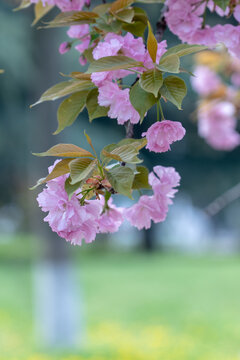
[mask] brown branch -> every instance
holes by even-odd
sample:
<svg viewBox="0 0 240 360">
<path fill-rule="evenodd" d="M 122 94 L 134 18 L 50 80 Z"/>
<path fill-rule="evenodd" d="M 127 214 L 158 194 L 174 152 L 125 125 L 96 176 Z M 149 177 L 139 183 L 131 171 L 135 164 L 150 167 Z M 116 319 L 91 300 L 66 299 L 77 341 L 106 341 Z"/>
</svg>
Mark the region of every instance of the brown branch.
<svg viewBox="0 0 240 360">
<path fill-rule="evenodd" d="M 167 7 L 168 6 L 164 5 L 161 11 L 159 19 L 156 24 L 156 31 L 155 35 L 157 42 L 160 42 L 162 40 L 165 29 L 166 31 L 167 25 L 165 17 L 165 12 L 167 11 Z"/>
<path fill-rule="evenodd" d="M 232 202 L 240 198 L 240 183 L 238 183 L 238 184 L 228 190 L 220 196 L 218 197 L 205 208 L 204 210 L 208 215 L 213 216 L 217 214 L 224 208 Z"/>
</svg>

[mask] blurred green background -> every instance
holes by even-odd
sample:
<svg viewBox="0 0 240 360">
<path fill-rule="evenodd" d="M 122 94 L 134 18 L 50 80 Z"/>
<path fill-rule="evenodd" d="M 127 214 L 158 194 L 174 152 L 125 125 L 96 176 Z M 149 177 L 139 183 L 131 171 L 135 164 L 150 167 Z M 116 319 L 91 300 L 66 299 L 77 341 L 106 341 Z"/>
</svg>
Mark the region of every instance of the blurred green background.
<svg viewBox="0 0 240 360">
<path fill-rule="evenodd" d="M 58 55 L 58 46 L 68 38 L 64 29 L 40 30 L 30 27 L 33 17 L 32 8 L 22 12 L 11 12 L 17 2 L 4 0 L 0 4 L 0 67 L 6 70 L 0 78 L 0 320 L 0 360 L 53 360 L 57 359 L 76 360 L 86 359 L 99 360 L 107 359 L 126 360 L 235 360 L 240 359 L 240 317 L 239 313 L 240 293 L 239 279 L 240 273 L 239 248 L 240 243 L 239 200 L 232 203 L 214 217 L 209 217 L 203 209 L 219 195 L 240 181 L 239 148 L 230 153 L 213 151 L 197 134 L 197 128 L 193 115 L 197 99 L 190 87 L 181 112 L 168 104 L 165 109 L 166 118 L 182 121 L 187 130 L 184 140 L 173 145 L 170 153 L 153 155 L 145 150 L 143 157 L 149 169 L 158 164 L 175 167 L 182 177 L 181 186 L 165 223 L 154 226 L 151 230 L 138 232 L 124 224 L 119 233 L 113 236 L 99 236 L 94 243 L 74 248 L 50 232 L 48 226 L 42 220 L 44 215 L 37 207 L 35 198 L 38 190 L 29 193 L 28 188 L 46 174 L 46 167 L 51 164 L 51 159 L 34 158 L 30 152 L 41 152 L 59 142 L 71 142 L 86 147 L 83 132 L 84 128 L 91 137 L 98 151 L 108 143 L 120 140 L 124 135 L 124 128 L 119 126 L 111 119 L 97 119 L 90 125 L 87 119 L 87 113 L 83 112 L 74 125 L 57 136 L 51 135 L 57 128 L 56 112 L 59 102 L 44 103 L 30 110 L 29 106 L 49 87 L 62 79 L 60 72 L 65 74 L 80 70 L 78 55 L 74 50 L 62 56 Z M 155 111 L 151 110 L 141 128 L 135 127 L 136 138 L 155 120 Z M 146 7 L 154 25 L 159 17 L 160 8 L 157 4 Z M 170 46 L 177 43 L 177 39 L 167 31 L 164 36 Z M 190 57 L 185 60 L 184 67 L 193 70 L 193 62 Z M 190 85 L 188 77 L 184 76 L 185 81 Z M 49 16 L 54 17 L 54 10 Z"/>
</svg>

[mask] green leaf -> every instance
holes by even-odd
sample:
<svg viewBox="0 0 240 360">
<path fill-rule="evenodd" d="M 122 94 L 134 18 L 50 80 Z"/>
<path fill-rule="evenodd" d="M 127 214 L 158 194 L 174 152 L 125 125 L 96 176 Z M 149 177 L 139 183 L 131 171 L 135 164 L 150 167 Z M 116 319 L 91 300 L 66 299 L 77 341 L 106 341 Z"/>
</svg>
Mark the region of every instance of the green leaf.
<svg viewBox="0 0 240 360">
<path fill-rule="evenodd" d="M 132 22 L 134 15 L 134 10 L 132 9 L 124 9 L 120 11 L 116 14 L 114 14 L 116 18 L 124 22 L 128 23 L 132 23 Z"/>
<path fill-rule="evenodd" d="M 110 71 L 115 70 L 132 68 L 139 67 L 143 66 L 142 62 L 137 61 L 134 59 L 122 55 L 118 55 L 116 56 L 109 56 L 101 58 L 92 62 L 89 67 L 87 73 L 99 72 L 106 71 Z"/>
<path fill-rule="evenodd" d="M 61 132 L 64 128 L 69 126 L 73 124 L 73 123 L 84 108 L 86 103 L 86 100 L 89 90 L 79 92 L 75 93 L 61 103 L 58 109 L 57 115 L 58 121 L 58 127 L 54 134 L 57 134 Z"/>
<path fill-rule="evenodd" d="M 86 103 L 87 111 L 88 109 L 89 120 L 91 123 L 94 119 L 107 116 L 109 109 L 109 107 L 103 107 L 98 104 L 98 89 L 94 89 L 90 91 L 87 97 Z"/>
<path fill-rule="evenodd" d="M 187 88 L 185 83 L 181 78 L 174 76 L 169 76 L 164 79 L 163 85 L 160 90 L 161 95 L 168 100 L 178 107 L 181 111 L 181 108 L 182 102 L 187 92 Z"/>
<path fill-rule="evenodd" d="M 106 147 L 102 150 L 101 154 L 101 158 L 107 158 L 105 157 L 112 159 L 122 162 L 131 163 L 133 164 L 143 162 L 137 156 L 139 152 L 139 150 L 132 145 L 130 144 L 121 145 L 121 146 L 112 147 L 113 144 L 111 144 L 111 150 L 107 150 L 110 148 Z"/>
<path fill-rule="evenodd" d="M 164 58 L 161 58 L 159 64 L 158 66 L 157 64 L 157 68 L 162 71 L 166 72 L 175 73 L 179 73 L 180 61 L 179 56 L 178 56 L 174 54 L 168 56 Z"/>
<path fill-rule="evenodd" d="M 95 157 L 90 152 L 75 145 L 71 144 L 59 144 L 50 148 L 50 149 L 45 152 L 39 153 L 33 153 L 33 155 L 40 156 L 47 156 L 66 157 Z"/>
<path fill-rule="evenodd" d="M 46 182 L 54 179 L 58 177 L 66 174 L 70 172 L 69 166 L 69 162 L 73 160 L 71 159 L 63 159 L 55 165 L 55 166 L 50 174 L 44 178 L 39 179 L 36 184 L 36 185 L 30 188 L 31 191 L 40 185 Z"/>
<path fill-rule="evenodd" d="M 157 69 L 152 69 L 143 73 L 140 78 L 139 82 L 142 89 L 148 92 L 153 93 L 156 98 L 158 95 L 159 90 L 163 83 L 163 81 L 162 72 Z"/>
<path fill-rule="evenodd" d="M 95 27 L 97 28 L 99 32 L 111 32 L 118 33 L 120 32 L 122 27 L 122 23 L 120 20 L 116 19 L 114 19 L 110 22 L 106 21 L 105 19 L 101 17 L 102 18 L 97 19 Z M 99 31 L 100 30 L 102 31 Z"/>
<path fill-rule="evenodd" d="M 142 166 L 137 166 L 136 171 L 137 169 L 137 174 L 135 174 L 132 187 L 134 189 L 151 189 L 151 187 L 148 182 L 148 170 L 146 167 Z"/>
<path fill-rule="evenodd" d="M 29 188 L 29 190 L 33 190 L 38 187 L 38 186 L 43 184 L 45 182 L 46 178 L 47 177 L 43 178 L 40 178 L 35 185 Z"/>
<path fill-rule="evenodd" d="M 119 146 L 127 144 L 129 144 L 133 146 L 138 150 L 139 150 L 146 146 L 147 142 L 146 138 L 137 139 L 125 138 L 126 139 L 122 139 L 120 142 L 119 141 L 117 145 Z"/>
<path fill-rule="evenodd" d="M 221 9 L 225 11 L 230 2 L 229 0 L 214 0 L 215 5 L 219 6 Z"/>
<path fill-rule="evenodd" d="M 51 173 L 46 177 L 45 182 L 49 181 L 58 177 L 66 174 L 70 172 L 69 165 L 70 161 L 72 161 L 72 159 L 64 159 L 62 160 L 56 164 Z"/>
<path fill-rule="evenodd" d="M 133 34 L 134 35 L 138 37 L 142 37 L 145 31 L 147 25 L 144 23 L 140 21 L 134 21 L 133 23 L 129 24 L 124 23 L 122 26 L 122 29 Z"/>
<path fill-rule="evenodd" d="M 141 37 L 143 36 L 147 25 L 148 18 L 146 12 L 142 9 L 134 6 L 134 15 L 133 20 L 131 24 L 127 24 L 127 23 L 122 24 L 122 29 L 131 33 L 136 36 Z"/>
<path fill-rule="evenodd" d="M 66 179 L 65 184 L 65 190 L 68 196 L 68 197 L 70 201 L 75 191 L 80 188 L 82 183 L 81 181 L 76 183 L 73 185 L 69 182 L 71 182 L 71 178 L 70 176 Z"/>
<path fill-rule="evenodd" d="M 32 24 L 32 26 L 33 26 L 49 12 L 54 6 L 52 5 L 47 5 L 43 6 L 42 2 L 39 2 L 35 4 L 34 11 L 35 18 Z"/>
<path fill-rule="evenodd" d="M 84 134 L 88 143 L 91 147 L 94 153 L 96 154 L 95 148 L 94 147 L 92 143 L 92 141 L 90 137 L 86 132 L 84 129 Z"/>
<path fill-rule="evenodd" d="M 32 107 L 45 101 L 53 101 L 57 99 L 76 92 L 84 90 L 89 90 L 93 88 L 94 88 L 94 84 L 89 80 L 68 80 L 70 81 L 65 81 L 57 84 L 52 87 L 43 93 L 39 100 L 30 107 Z"/>
<path fill-rule="evenodd" d="M 13 11 L 17 11 L 22 10 L 26 8 L 27 8 L 33 4 L 29 1 L 31 0 L 22 0 L 19 6 L 13 9 Z"/>
<path fill-rule="evenodd" d="M 173 54 L 179 56 L 177 57 L 182 57 L 188 55 L 204 50 L 208 49 L 207 48 L 206 46 L 198 45 L 180 44 L 179 44 L 167 50 L 168 51 L 164 53 L 160 60 L 161 60 Z"/>
<path fill-rule="evenodd" d="M 105 3 L 107 4 L 102 4 L 97 6 L 92 9 L 92 11 L 100 16 L 104 15 L 109 9 L 111 5 L 110 3 Z"/>
<path fill-rule="evenodd" d="M 147 111 L 157 102 L 158 98 L 157 98 L 152 94 L 142 89 L 138 81 L 130 90 L 130 101 L 133 106 L 138 112 L 142 121 Z"/>
<path fill-rule="evenodd" d="M 93 51 L 94 48 L 89 48 L 85 50 L 82 55 L 87 59 L 87 62 L 92 63 L 90 62 L 94 61 L 93 54 L 92 55 Z"/>
<path fill-rule="evenodd" d="M 135 0 L 117 0 L 113 2 L 110 8 L 110 11 L 113 13 L 115 13 L 125 8 L 130 6 L 134 1 Z"/>
<path fill-rule="evenodd" d="M 148 21 L 148 30 L 147 47 L 148 51 L 151 58 L 154 63 L 156 62 L 156 57 L 157 53 L 158 45 L 157 41 L 152 31 L 152 29 L 150 24 Z"/>
<path fill-rule="evenodd" d="M 81 11 L 75 12 L 77 11 L 73 11 L 69 12 L 64 12 L 57 15 L 54 20 L 53 20 L 47 24 L 46 28 L 60 27 L 65 26 L 69 26 L 83 24 L 91 24 L 96 22 L 96 20 L 99 16 L 98 14 L 88 11 Z"/>
<path fill-rule="evenodd" d="M 133 170 L 128 167 L 118 166 L 119 167 L 115 167 L 105 173 L 110 183 L 115 191 L 121 194 L 129 197 L 132 198 L 132 185 L 134 177 L 134 173 Z"/>
<path fill-rule="evenodd" d="M 83 158 L 81 159 L 75 159 L 71 161 L 69 165 L 70 169 L 71 182 L 70 182 L 72 185 L 77 183 L 89 177 L 90 175 L 94 170 L 97 166 L 97 159 L 92 160 L 92 159 L 87 158 Z"/>
</svg>

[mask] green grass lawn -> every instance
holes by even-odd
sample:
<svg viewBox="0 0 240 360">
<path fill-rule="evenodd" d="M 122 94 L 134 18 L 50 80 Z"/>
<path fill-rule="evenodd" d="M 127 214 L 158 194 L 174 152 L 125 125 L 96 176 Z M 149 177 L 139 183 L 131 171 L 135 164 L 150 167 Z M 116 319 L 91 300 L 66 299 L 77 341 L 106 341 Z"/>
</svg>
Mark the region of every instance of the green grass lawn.
<svg viewBox="0 0 240 360">
<path fill-rule="evenodd" d="M 4 245 L 0 245 L 0 360 L 66 360 L 90 359 L 95 360 L 113 359 L 123 360 L 240 360 L 240 260 L 237 256 L 225 257 L 215 256 L 193 257 L 155 253 L 151 255 L 140 253 L 119 253 L 106 251 L 91 252 L 84 248 L 75 248 L 76 277 L 79 285 L 84 290 L 85 316 L 87 322 L 87 335 L 83 350 L 66 351 L 66 354 L 44 351 L 37 346 L 33 334 L 32 311 L 32 280 L 30 254 L 23 253 L 15 260 L 15 249 L 12 253 L 4 249 Z"/>
</svg>

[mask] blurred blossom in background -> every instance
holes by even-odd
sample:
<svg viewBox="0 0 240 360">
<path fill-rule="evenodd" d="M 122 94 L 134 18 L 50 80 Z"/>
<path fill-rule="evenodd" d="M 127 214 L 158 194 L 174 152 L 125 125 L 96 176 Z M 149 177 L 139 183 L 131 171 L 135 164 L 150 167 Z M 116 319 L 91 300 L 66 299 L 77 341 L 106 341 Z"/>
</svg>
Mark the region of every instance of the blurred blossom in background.
<svg viewBox="0 0 240 360">
<path fill-rule="evenodd" d="M 90 135 L 98 151 L 109 141 L 116 142 L 124 136 L 124 130 L 111 119 L 96 119 L 94 124 L 89 124 L 86 111 L 82 113 L 74 125 L 57 136 L 51 135 L 57 128 L 56 113 L 58 102 L 51 102 L 29 109 L 30 105 L 50 86 L 61 80 L 60 72 L 65 74 L 80 70 L 77 53 L 74 49 L 61 56 L 58 51 L 59 45 L 67 39 L 65 29 L 39 30 L 30 27 L 33 16 L 31 9 L 13 14 L 12 9 L 17 2 L 4 0 L 0 4 L 0 67 L 6 70 L 0 79 L 0 186 L 0 359 L 37 360 L 75 360 L 79 359 L 154 360 L 162 359 L 171 360 L 237 360 L 240 356 L 240 335 L 239 312 L 240 291 L 239 282 L 240 271 L 239 254 L 240 243 L 239 200 L 233 201 L 212 217 L 204 210 L 213 200 L 238 183 L 240 178 L 239 147 L 230 152 L 215 151 L 199 136 L 194 115 L 197 97 L 190 88 L 181 113 L 167 103 L 166 118 L 182 122 L 187 131 L 185 138 L 171 146 L 172 151 L 160 155 L 144 151 L 143 156 L 150 169 L 157 164 L 165 166 L 174 166 L 181 176 L 181 186 L 166 221 L 146 231 L 138 231 L 125 223 L 114 236 L 100 235 L 93 244 L 73 247 L 52 233 L 43 221 L 44 214 L 38 209 L 36 199 L 38 189 L 31 192 L 27 189 L 46 174 L 46 169 L 53 161 L 48 158 L 34 158 L 30 152 L 41 152 L 59 142 L 86 143 L 82 134 L 83 128 Z M 144 124 L 141 130 L 136 127 L 136 137 L 140 137 L 156 115 L 153 110 L 148 113 L 148 125 Z M 157 21 L 159 10 L 157 4 L 147 8 L 153 24 Z M 170 46 L 177 44 L 177 38 L 167 31 L 164 35 Z M 185 68 L 193 67 L 193 61 L 190 57 L 185 60 Z M 188 76 L 183 76 L 190 87 Z"/>
</svg>

